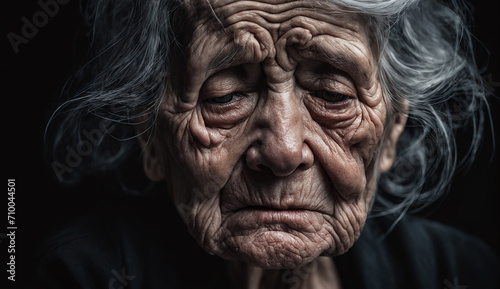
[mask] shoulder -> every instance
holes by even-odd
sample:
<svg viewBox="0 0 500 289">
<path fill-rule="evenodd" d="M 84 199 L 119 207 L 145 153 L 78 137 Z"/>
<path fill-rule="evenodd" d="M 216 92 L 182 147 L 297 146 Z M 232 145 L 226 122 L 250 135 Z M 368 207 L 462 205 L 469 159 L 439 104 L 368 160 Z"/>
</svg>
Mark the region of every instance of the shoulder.
<svg viewBox="0 0 500 289">
<path fill-rule="evenodd" d="M 33 262 L 33 288 L 126 288 L 133 289 L 156 288 L 224 288 L 225 284 L 221 284 L 222 262 L 205 253 L 188 234 L 173 205 L 155 200 L 146 201 L 136 200 L 109 205 L 85 215 L 77 220 L 73 221 L 45 240 Z M 191 278 L 194 271 L 199 278 Z"/>
<path fill-rule="evenodd" d="M 498 257 L 487 245 L 477 238 L 466 234 L 452 227 L 419 217 L 405 215 L 389 233 L 383 236 L 387 231 L 388 225 L 393 223 L 395 219 L 378 220 L 371 220 L 367 227 L 366 237 L 376 244 L 386 256 L 386 266 L 395 272 L 399 272 L 399 277 L 394 278 L 396 283 L 404 284 L 411 281 L 412 288 L 466 288 L 499 288 L 499 281 L 500 269 Z"/>
<path fill-rule="evenodd" d="M 470 252 L 474 252 L 476 256 L 484 256 L 486 260 L 492 261 L 496 259 L 491 249 L 482 241 L 478 238 L 467 234 L 453 227 L 446 225 L 420 217 L 412 216 L 405 216 L 402 220 L 396 227 L 392 235 L 401 238 L 410 238 L 423 244 L 419 247 L 434 248 L 436 252 L 445 255 L 468 257 Z"/>
<path fill-rule="evenodd" d="M 455 228 L 433 221 L 424 218 L 412 216 L 406 216 L 395 228 L 393 232 L 387 237 L 389 243 L 393 242 L 404 241 L 404 248 L 421 256 L 431 258 L 436 266 L 455 271 L 465 268 L 469 271 L 476 271 L 483 268 L 487 272 L 495 268 L 498 270 L 498 259 L 495 253 L 480 239 L 467 234 Z"/>
<path fill-rule="evenodd" d="M 368 219 L 360 238 L 346 254 L 335 258 L 345 288 L 374 288 L 436 289 L 469 288 L 494 289 L 499 288 L 499 262 L 494 252 L 478 239 L 463 233 L 457 229 L 419 217 L 405 216 L 397 222 L 397 215 Z"/>
<path fill-rule="evenodd" d="M 37 288 L 141 288 L 145 281 L 150 282 L 155 282 L 155 276 L 162 276 L 162 283 L 165 288 L 171 288 L 167 283 L 174 279 L 168 274 L 172 272 L 168 247 L 160 245 L 161 241 L 166 239 L 163 232 L 141 219 L 138 213 L 131 207 L 118 206 L 92 212 L 71 222 L 43 241 L 32 261 L 33 281 Z"/>
</svg>

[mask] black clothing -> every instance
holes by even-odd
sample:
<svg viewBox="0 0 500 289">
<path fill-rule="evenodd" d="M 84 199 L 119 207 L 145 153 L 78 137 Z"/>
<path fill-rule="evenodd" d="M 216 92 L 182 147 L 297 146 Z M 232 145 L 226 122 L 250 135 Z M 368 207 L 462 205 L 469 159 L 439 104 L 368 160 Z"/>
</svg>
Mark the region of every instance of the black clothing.
<svg viewBox="0 0 500 289">
<path fill-rule="evenodd" d="M 34 261 L 33 288 L 73 288 L 128 288 L 132 289 L 163 288 L 232 288 L 228 278 L 226 261 L 205 253 L 186 232 L 185 226 L 174 211 L 173 206 L 154 202 L 134 201 L 96 212 L 77 221 L 49 239 Z M 334 258 L 344 289 L 363 288 L 406 289 L 410 288 L 441 289 L 475 288 L 486 289 L 499 289 L 499 261 L 492 251 L 480 241 L 449 227 L 420 218 L 405 216 L 387 237 L 381 238 L 393 221 L 389 218 L 369 219 L 360 238 L 346 254 Z M 283 278 L 292 288 L 296 280 Z"/>
</svg>

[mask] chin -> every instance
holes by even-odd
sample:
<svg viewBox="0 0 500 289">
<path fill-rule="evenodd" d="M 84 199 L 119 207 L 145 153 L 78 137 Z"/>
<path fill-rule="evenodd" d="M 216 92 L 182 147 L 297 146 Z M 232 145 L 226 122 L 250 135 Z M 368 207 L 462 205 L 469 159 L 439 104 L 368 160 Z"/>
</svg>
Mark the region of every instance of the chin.
<svg viewBox="0 0 500 289">
<path fill-rule="evenodd" d="M 253 241 L 247 242 L 241 240 L 243 244 L 238 244 L 238 250 L 234 252 L 234 257 L 241 261 L 265 269 L 289 269 L 299 267 L 311 262 L 323 253 L 325 244 L 318 246 L 318 243 L 305 241 L 300 237 L 293 234 L 281 231 L 268 231 L 257 235 Z"/>
<path fill-rule="evenodd" d="M 280 210 L 251 209 L 239 211 L 227 219 L 221 232 L 215 239 L 215 249 L 205 248 L 208 252 L 229 260 L 237 260 L 265 269 L 287 269 L 296 268 L 308 264 L 320 256 L 334 256 L 342 254 L 350 248 L 359 235 L 362 225 L 358 223 L 356 227 L 335 220 L 333 216 L 314 211 L 302 210 Z"/>
</svg>

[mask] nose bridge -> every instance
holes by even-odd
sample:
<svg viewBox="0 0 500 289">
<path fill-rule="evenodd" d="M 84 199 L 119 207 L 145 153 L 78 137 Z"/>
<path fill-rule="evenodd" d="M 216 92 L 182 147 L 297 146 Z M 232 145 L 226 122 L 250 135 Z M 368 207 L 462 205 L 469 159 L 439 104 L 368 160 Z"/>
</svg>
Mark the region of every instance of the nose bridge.
<svg viewBox="0 0 500 289">
<path fill-rule="evenodd" d="M 297 146 L 301 146 L 303 141 L 304 129 L 298 101 L 292 88 L 283 92 L 279 92 L 269 91 L 268 96 L 269 100 L 266 106 L 266 121 L 268 125 L 267 137 L 270 142 L 268 145 L 277 144 L 283 151 L 295 151 Z"/>
<path fill-rule="evenodd" d="M 269 139 L 272 143 L 267 144 L 277 146 L 281 153 L 293 157 L 300 153 L 303 141 L 303 134 L 304 130 L 302 122 L 302 116 L 300 112 L 299 101 L 295 94 L 295 83 L 293 70 L 287 71 L 278 63 L 277 59 L 269 59 L 263 66 L 263 71 L 266 76 L 267 86 L 267 95 L 266 116 L 269 127 Z"/>
<path fill-rule="evenodd" d="M 298 100 L 295 95 L 293 87 L 289 89 L 277 91 L 270 88 L 267 95 L 267 99 L 259 117 L 260 128 L 262 131 L 258 142 L 250 155 L 250 161 L 256 166 L 264 166 L 272 170 L 273 173 L 278 176 L 285 176 L 294 172 L 301 164 L 305 163 L 303 150 L 304 142 L 304 128 Z"/>
</svg>

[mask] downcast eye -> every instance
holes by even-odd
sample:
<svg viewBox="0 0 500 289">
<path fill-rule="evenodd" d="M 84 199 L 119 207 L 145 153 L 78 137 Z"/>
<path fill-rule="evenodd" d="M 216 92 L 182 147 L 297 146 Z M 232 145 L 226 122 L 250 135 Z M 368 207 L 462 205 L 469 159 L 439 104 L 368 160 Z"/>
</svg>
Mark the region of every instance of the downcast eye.
<svg viewBox="0 0 500 289">
<path fill-rule="evenodd" d="M 321 91 L 315 91 L 313 94 L 314 96 L 322 99 L 328 102 L 335 103 L 343 102 L 344 101 L 351 98 L 350 96 L 345 95 L 328 91 L 324 90 L 319 90 Z"/>
<path fill-rule="evenodd" d="M 235 95 L 235 93 L 231 93 L 218 97 L 214 97 L 208 98 L 205 100 L 209 103 L 214 104 L 223 104 L 228 103 L 232 101 Z"/>
</svg>

